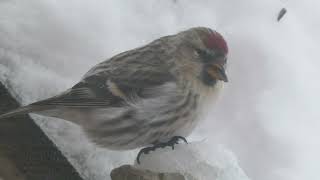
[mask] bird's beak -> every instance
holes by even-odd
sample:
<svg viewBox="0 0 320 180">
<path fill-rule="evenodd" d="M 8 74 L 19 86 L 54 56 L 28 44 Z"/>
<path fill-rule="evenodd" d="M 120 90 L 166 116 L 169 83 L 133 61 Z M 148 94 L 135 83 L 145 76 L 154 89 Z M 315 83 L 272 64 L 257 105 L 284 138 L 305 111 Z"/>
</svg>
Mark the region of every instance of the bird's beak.
<svg viewBox="0 0 320 180">
<path fill-rule="evenodd" d="M 223 82 L 228 82 L 228 78 L 226 74 L 225 68 L 222 65 L 216 64 L 212 65 L 210 65 L 210 66 L 207 70 L 208 74 L 214 78 L 220 80 L 225 81 Z"/>
</svg>

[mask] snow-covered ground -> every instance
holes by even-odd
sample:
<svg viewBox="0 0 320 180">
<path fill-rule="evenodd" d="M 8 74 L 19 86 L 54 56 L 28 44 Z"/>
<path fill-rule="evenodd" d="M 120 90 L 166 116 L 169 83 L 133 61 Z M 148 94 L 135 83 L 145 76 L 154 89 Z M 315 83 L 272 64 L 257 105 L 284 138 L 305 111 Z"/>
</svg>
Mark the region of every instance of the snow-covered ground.
<svg viewBox="0 0 320 180">
<path fill-rule="evenodd" d="M 319 180 L 320 144 L 318 139 L 320 126 L 320 114 L 318 107 L 320 96 L 319 70 L 320 64 L 318 58 L 320 33 L 320 2 L 313 0 L 244 0 L 240 1 L 230 0 L 143 0 L 137 1 L 99 0 L 95 1 L 75 0 L 62 1 L 50 0 L 0 0 L 0 80 L 5 83 L 19 99 L 24 104 L 51 96 L 69 87 L 75 82 L 92 66 L 119 52 L 139 46 L 161 36 L 171 34 L 193 26 L 208 26 L 221 32 L 228 41 L 230 49 L 228 70 L 230 79 L 219 105 L 212 110 L 206 120 L 193 135 L 192 139 L 206 139 L 207 150 L 216 144 L 223 144 L 233 151 L 238 158 L 240 165 L 251 179 L 268 180 L 287 180 L 302 179 Z M 36 121 L 58 145 L 85 178 L 96 180 L 106 179 L 112 167 L 127 163 L 132 163 L 136 152 L 113 152 L 98 148 L 88 142 L 77 126 L 60 120 L 46 120 L 41 118 Z M 289 11 L 280 22 L 275 21 L 277 14 L 283 6 Z"/>
<path fill-rule="evenodd" d="M 212 145 L 208 148 L 205 142 L 201 141 L 197 142 L 193 142 L 188 144 L 182 143 L 176 145 L 173 152 L 170 146 L 162 149 L 157 149 L 157 150 L 146 155 L 142 155 L 140 159 L 141 164 L 135 163 L 134 167 L 145 170 L 145 169 L 156 172 L 173 172 L 171 173 L 178 172 L 184 175 L 187 180 L 250 180 L 245 173 L 239 166 L 238 162 L 233 153 L 228 150 L 224 147 L 220 145 Z"/>
</svg>

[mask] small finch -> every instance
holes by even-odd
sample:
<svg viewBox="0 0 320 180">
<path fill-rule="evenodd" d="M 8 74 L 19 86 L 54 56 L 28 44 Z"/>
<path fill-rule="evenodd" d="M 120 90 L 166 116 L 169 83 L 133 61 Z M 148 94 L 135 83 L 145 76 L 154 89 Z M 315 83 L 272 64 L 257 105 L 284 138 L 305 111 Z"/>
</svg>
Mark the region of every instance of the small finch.
<svg viewBox="0 0 320 180">
<path fill-rule="evenodd" d="M 217 32 L 205 27 L 195 27 L 174 35 L 162 37 L 144 46 L 121 53 L 95 66 L 85 74 L 81 81 L 66 91 L 56 96 L 24 106 L 0 116 L 0 119 L 22 114 L 31 113 L 60 118 L 80 125 L 90 139 L 98 145 L 112 150 L 124 150 L 147 146 L 168 143 L 173 147 L 177 140 L 189 135 L 198 123 L 200 111 L 209 97 L 218 94 L 221 89 L 223 83 L 228 81 L 225 69 L 228 51 L 227 45 L 223 37 Z M 145 152 L 152 149 L 144 148 Z"/>
</svg>

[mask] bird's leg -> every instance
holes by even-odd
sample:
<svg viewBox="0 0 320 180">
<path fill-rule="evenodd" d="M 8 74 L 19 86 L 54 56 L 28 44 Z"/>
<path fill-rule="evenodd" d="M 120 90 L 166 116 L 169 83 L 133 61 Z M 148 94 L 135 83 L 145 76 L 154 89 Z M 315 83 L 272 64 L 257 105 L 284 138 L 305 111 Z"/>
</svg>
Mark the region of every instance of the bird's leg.
<svg viewBox="0 0 320 180">
<path fill-rule="evenodd" d="M 171 149 L 174 150 L 174 146 L 175 144 L 179 144 L 179 140 L 183 140 L 184 142 L 188 144 L 187 140 L 185 140 L 187 139 L 181 136 L 175 136 L 173 137 L 167 142 L 158 142 L 153 144 L 153 146 L 149 147 L 142 148 L 139 152 L 136 159 L 138 164 L 140 164 L 140 156 L 143 154 L 149 154 L 150 151 L 154 151 L 159 148 L 164 148 L 169 146 L 173 148 Z"/>
</svg>

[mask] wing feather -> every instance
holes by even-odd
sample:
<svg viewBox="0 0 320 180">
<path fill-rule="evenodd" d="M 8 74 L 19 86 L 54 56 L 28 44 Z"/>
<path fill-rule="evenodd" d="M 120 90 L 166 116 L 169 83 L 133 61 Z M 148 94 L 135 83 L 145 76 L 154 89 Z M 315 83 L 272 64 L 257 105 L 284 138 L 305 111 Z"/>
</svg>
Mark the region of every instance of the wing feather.
<svg viewBox="0 0 320 180">
<path fill-rule="evenodd" d="M 170 68 L 164 59 L 169 57 L 162 55 L 162 51 L 157 44 L 153 45 L 157 47 L 150 48 L 152 45 L 147 46 L 123 53 L 99 64 L 94 67 L 85 74 L 82 80 L 70 89 L 59 95 L 40 101 L 31 104 L 23 107 L 15 111 L 18 113 L 11 113 L 10 116 L 20 114 L 24 114 L 32 112 L 38 112 L 64 108 L 106 108 L 121 107 L 125 105 L 130 106 L 130 97 L 135 97 L 143 99 L 153 98 L 156 96 L 161 96 L 161 93 L 167 93 L 165 92 L 157 92 L 159 88 L 168 83 L 175 83 L 176 81 L 174 76 L 169 71 Z M 110 89 L 110 82 L 112 82 L 113 87 Z"/>
</svg>

